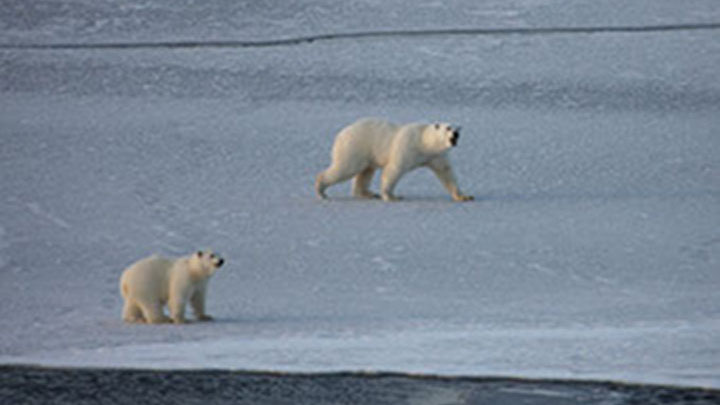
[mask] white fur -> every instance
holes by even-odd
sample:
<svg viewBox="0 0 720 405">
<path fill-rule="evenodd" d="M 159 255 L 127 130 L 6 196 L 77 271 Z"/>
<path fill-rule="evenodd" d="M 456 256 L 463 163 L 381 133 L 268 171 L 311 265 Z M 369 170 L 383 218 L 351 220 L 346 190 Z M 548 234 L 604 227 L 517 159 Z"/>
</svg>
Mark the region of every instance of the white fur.
<svg viewBox="0 0 720 405">
<path fill-rule="evenodd" d="M 325 191 L 328 187 L 353 177 L 352 192 L 354 197 L 375 198 L 380 197 L 387 202 L 398 199 L 393 193 L 396 184 L 405 173 L 421 166 L 430 167 L 455 201 L 465 201 L 473 199 L 461 193 L 459 189 L 447 155 L 448 150 L 453 146 L 453 137 L 457 141 L 458 129 L 446 124 L 409 124 L 400 126 L 379 119 L 363 119 L 352 124 L 345 128 L 337 135 L 332 150 L 332 162 L 329 168 L 317 175 L 315 186 L 319 197 L 326 198 Z M 374 173 L 378 168 L 382 169 L 380 196 L 370 192 L 369 187 Z"/>
<path fill-rule="evenodd" d="M 185 323 L 185 304 L 190 303 L 198 320 L 212 320 L 205 312 L 205 305 L 207 285 L 209 279 L 223 263 L 223 259 L 211 252 L 198 252 L 192 255 L 175 259 L 170 259 L 154 255 L 136 262 L 126 269 L 123 273 L 120 280 L 120 290 L 124 299 L 123 320 L 131 322 L 163 323 L 168 322 Z M 170 317 L 166 316 L 163 309 L 166 304 L 169 308 Z"/>
</svg>

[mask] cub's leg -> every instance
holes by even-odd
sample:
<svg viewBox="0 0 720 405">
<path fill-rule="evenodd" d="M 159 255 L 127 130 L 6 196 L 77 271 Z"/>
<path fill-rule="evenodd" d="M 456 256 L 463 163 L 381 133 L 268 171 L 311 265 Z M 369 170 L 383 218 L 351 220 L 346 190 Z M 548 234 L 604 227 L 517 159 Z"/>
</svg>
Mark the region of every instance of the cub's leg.
<svg viewBox="0 0 720 405">
<path fill-rule="evenodd" d="M 134 302 L 130 299 L 126 299 L 124 304 L 123 311 L 122 319 L 126 322 L 131 323 L 140 323 L 145 321 L 140 307 Z"/>
<path fill-rule="evenodd" d="M 162 304 L 158 302 L 137 302 L 147 323 L 155 324 L 158 323 L 167 323 L 172 320 L 164 314 Z"/>
<path fill-rule="evenodd" d="M 214 319 L 205 312 L 206 292 L 206 286 L 197 289 L 193 296 L 191 298 L 190 303 L 192 307 L 197 320 L 202 321 L 211 321 Z"/>
<path fill-rule="evenodd" d="M 186 299 L 184 299 L 184 294 L 178 294 L 178 296 L 174 297 L 171 296 L 170 300 L 168 303 L 170 313 L 171 321 L 177 324 L 182 324 L 187 322 L 185 315 Z"/>
</svg>

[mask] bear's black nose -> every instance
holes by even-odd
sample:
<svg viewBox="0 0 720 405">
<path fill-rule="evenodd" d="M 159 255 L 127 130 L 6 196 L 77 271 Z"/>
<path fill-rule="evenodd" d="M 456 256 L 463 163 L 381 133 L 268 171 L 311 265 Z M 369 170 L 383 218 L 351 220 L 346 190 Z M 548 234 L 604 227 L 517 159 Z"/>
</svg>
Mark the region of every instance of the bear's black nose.
<svg viewBox="0 0 720 405">
<path fill-rule="evenodd" d="M 224 263 L 224 259 L 220 258 L 217 264 L 217 267 L 221 267 Z"/>
<path fill-rule="evenodd" d="M 459 137 L 460 136 L 458 131 L 454 131 L 451 138 L 451 145 L 455 147 L 458 141 Z"/>
</svg>

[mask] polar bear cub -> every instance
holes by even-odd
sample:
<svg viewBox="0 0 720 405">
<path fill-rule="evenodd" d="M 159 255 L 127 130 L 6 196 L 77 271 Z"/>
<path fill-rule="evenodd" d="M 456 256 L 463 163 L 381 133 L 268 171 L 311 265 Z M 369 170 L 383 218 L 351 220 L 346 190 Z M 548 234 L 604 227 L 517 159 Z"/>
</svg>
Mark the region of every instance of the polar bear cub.
<svg viewBox="0 0 720 405">
<path fill-rule="evenodd" d="M 170 259 L 155 255 L 137 261 L 124 271 L 120 279 L 120 291 L 125 301 L 123 311 L 123 321 L 130 322 L 163 323 L 168 322 L 185 323 L 185 307 L 189 301 L 197 319 L 201 321 L 208 321 L 213 319 L 204 312 L 208 279 L 224 264 L 224 259 L 209 251 L 199 251 L 191 255 L 175 259 Z M 169 307 L 170 317 L 165 316 L 164 305 Z"/>
<path fill-rule="evenodd" d="M 447 155 L 448 150 L 457 145 L 460 128 L 445 123 L 397 125 L 380 119 L 362 119 L 346 127 L 337 135 L 332 148 L 332 162 L 329 168 L 317 175 L 315 185 L 317 195 L 321 198 L 326 198 L 325 190 L 330 186 L 354 177 L 352 185 L 352 195 L 356 197 L 369 198 L 382 198 L 385 202 L 399 199 L 393 193 L 396 184 L 405 173 L 422 166 L 430 167 L 455 201 L 471 201 L 473 197 L 461 193 Z M 382 169 L 380 196 L 370 192 L 369 187 L 375 172 L 378 168 Z"/>
</svg>

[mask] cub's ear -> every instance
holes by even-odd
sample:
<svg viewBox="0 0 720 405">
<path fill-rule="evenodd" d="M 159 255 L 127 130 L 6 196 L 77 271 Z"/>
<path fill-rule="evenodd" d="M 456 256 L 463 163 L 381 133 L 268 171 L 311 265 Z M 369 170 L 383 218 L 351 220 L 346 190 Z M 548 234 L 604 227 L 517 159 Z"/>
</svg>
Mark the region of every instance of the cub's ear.
<svg viewBox="0 0 720 405">
<path fill-rule="evenodd" d="M 435 122 L 434 127 L 436 130 L 439 130 L 440 126 L 437 122 L 436 124 Z"/>
<path fill-rule="evenodd" d="M 202 258 L 203 254 L 203 252 L 201 251 L 197 251 L 197 253 L 196 253 L 199 258 Z"/>
</svg>

